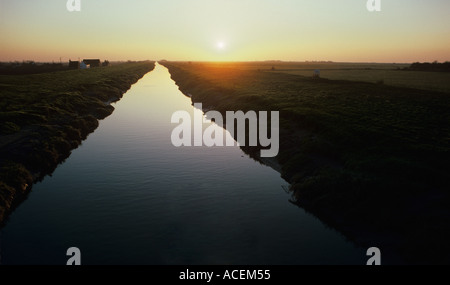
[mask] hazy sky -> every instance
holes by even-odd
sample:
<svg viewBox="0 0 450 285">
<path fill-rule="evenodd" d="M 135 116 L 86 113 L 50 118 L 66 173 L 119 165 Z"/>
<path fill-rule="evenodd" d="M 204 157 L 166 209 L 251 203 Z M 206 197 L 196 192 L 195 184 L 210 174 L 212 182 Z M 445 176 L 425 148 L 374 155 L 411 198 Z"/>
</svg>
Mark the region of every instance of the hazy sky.
<svg viewBox="0 0 450 285">
<path fill-rule="evenodd" d="M 54 61 L 82 58 L 97 58 L 113 60 L 163 59 L 174 60 L 316 60 L 382 62 L 442 61 L 450 60 L 450 0 L 381 0 L 382 12 L 369 12 L 366 8 L 366 0 L 130 0 L 126 1 L 112 0 L 81 0 L 81 12 L 69 12 L 66 8 L 66 0 L 0 0 L 0 61 L 31 59 L 38 61 Z"/>
</svg>

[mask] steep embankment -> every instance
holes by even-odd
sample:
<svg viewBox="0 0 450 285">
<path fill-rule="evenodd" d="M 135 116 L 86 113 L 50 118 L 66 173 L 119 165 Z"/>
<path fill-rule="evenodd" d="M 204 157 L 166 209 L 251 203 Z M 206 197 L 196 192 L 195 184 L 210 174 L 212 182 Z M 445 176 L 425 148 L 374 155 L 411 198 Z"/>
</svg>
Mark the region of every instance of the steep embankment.
<svg viewBox="0 0 450 285">
<path fill-rule="evenodd" d="M 33 183 L 53 172 L 57 165 L 69 156 L 72 150 L 78 147 L 85 138 L 98 127 L 98 121 L 110 115 L 114 109 L 109 103 L 120 99 L 129 88 L 143 76 L 154 68 L 154 62 L 136 62 L 119 64 L 107 67 L 29 75 L 7 76 L 0 76 L 0 190 L 0 223 L 3 222 L 12 209 L 20 203 L 31 189 Z"/>
<path fill-rule="evenodd" d="M 280 152 L 277 158 L 282 167 L 282 176 L 291 183 L 294 201 L 363 246 L 379 246 L 386 255 L 400 255 L 409 263 L 450 263 L 450 248 L 447 242 L 450 237 L 450 182 L 447 174 L 450 169 L 450 112 L 450 94 L 358 82 L 326 80 L 250 69 L 243 64 L 241 69 L 238 64 L 161 62 L 169 71 L 182 92 L 191 96 L 193 102 L 201 102 L 205 108 L 218 110 L 224 114 L 226 110 L 255 110 L 280 111 Z M 246 149 L 254 156 L 256 152 L 250 148 Z"/>
</svg>

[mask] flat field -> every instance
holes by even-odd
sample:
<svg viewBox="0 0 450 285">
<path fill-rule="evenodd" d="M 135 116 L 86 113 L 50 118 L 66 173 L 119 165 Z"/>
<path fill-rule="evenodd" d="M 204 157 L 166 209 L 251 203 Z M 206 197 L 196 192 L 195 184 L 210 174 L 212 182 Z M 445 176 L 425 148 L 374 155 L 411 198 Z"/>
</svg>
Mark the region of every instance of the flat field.
<svg viewBox="0 0 450 285">
<path fill-rule="evenodd" d="M 450 92 L 450 73 L 442 72 L 419 71 L 405 70 L 411 64 L 377 63 L 351 63 L 295 62 L 283 62 L 274 61 L 270 62 L 254 62 L 232 63 L 209 63 L 217 67 L 224 66 L 248 70 L 257 70 L 291 74 L 311 77 L 316 69 L 320 70 L 320 77 L 335 80 L 341 80 L 358 81 L 402 87 L 408 87 L 418 89 L 435 91 Z"/>
</svg>

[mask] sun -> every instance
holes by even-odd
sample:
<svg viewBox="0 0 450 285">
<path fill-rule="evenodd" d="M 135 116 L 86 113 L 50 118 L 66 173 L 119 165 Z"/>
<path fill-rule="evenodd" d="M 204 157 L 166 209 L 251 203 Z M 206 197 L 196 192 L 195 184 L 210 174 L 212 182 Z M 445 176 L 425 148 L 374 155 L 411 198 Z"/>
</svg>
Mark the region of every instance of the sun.
<svg viewBox="0 0 450 285">
<path fill-rule="evenodd" d="M 216 45 L 219 50 L 224 50 L 226 46 L 226 44 L 222 41 L 218 41 Z"/>
</svg>

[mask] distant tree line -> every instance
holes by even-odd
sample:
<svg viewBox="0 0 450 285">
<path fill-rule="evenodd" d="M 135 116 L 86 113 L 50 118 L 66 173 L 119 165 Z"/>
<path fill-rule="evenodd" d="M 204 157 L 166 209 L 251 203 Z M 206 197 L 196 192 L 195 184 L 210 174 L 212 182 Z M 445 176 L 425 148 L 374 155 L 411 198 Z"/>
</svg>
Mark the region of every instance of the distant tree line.
<svg viewBox="0 0 450 285">
<path fill-rule="evenodd" d="M 68 70 L 68 65 L 60 63 L 37 63 L 33 61 L 25 61 L 21 62 L 15 61 L 16 62 L 0 63 L 0 75 L 14 75 L 33 74 L 51 72 L 57 71 Z"/>
<path fill-rule="evenodd" d="M 414 63 L 409 67 L 404 69 L 407 69 L 405 70 L 424 71 L 429 71 L 446 72 L 450 72 L 450 62 L 448 61 L 447 61 L 443 63 L 439 63 L 435 61 L 431 63 L 427 62 L 423 63 L 416 62 Z"/>
</svg>

